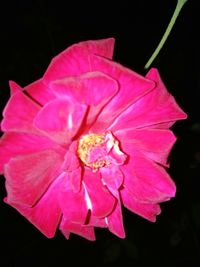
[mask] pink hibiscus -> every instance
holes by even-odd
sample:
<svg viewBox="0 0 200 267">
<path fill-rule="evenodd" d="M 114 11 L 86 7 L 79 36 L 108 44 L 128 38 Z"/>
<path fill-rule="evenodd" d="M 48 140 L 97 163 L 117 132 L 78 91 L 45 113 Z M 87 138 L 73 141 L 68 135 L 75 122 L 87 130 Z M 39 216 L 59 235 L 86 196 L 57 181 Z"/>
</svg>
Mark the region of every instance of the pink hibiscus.
<svg viewBox="0 0 200 267">
<path fill-rule="evenodd" d="M 53 59 L 43 77 L 35 82 L 23 88 L 10 81 L 11 96 L 3 112 L 3 119 L 0 127 L 4 133 L 0 141 L 0 172 L 5 175 L 7 195 L 4 201 L 16 209 L 49 238 L 53 237 L 58 227 L 67 239 L 72 232 L 90 240 L 95 240 L 94 227 L 108 228 L 112 233 L 122 238 L 125 237 L 122 215 L 122 205 L 133 212 L 153 222 L 160 211 L 159 203 L 168 200 L 175 195 L 176 188 L 174 183 L 166 171 L 168 155 L 176 139 L 169 128 L 178 120 L 185 119 L 186 115 L 180 108 L 165 87 L 156 69 L 151 69 L 145 78 L 134 72 L 111 60 L 114 46 L 114 39 L 110 38 L 102 40 L 81 42 L 70 47 Z"/>
</svg>

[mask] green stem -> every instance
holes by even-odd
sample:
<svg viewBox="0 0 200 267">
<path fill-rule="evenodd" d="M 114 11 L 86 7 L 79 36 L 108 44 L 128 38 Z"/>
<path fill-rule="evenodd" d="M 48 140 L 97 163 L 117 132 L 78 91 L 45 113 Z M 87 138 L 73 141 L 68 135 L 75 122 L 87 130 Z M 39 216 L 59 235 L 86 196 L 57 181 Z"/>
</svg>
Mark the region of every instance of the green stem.
<svg viewBox="0 0 200 267">
<path fill-rule="evenodd" d="M 167 28 L 161 40 L 156 49 L 146 64 L 144 68 L 146 69 L 150 68 L 149 67 L 155 59 L 163 46 L 169 35 L 173 27 L 180 12 L 182 8 L 186 2 L 188 0 L 177 0 L 177 4 L 175 10 Z"/>
</svg>

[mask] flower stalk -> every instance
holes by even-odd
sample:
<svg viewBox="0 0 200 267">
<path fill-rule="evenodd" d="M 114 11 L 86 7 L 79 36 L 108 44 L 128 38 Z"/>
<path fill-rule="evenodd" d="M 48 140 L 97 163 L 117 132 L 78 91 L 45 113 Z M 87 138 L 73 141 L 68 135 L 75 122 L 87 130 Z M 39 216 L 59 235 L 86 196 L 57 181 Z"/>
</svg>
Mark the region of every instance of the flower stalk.
<svg viewBox="0 0 200 267">
<path fill-rule="evenodd" d="M 161 49 L 164 45 L 173 27 L 180 12 L 182 8 L 187 1 L 188 0 L 177 0 L 177 4 L 174 12 L 172 17 L 164 34 L 162 38 L 154 52 L 144 67 L 146 69 L 148 69 L 155 59 L 159 53 Z"/>
</svg>

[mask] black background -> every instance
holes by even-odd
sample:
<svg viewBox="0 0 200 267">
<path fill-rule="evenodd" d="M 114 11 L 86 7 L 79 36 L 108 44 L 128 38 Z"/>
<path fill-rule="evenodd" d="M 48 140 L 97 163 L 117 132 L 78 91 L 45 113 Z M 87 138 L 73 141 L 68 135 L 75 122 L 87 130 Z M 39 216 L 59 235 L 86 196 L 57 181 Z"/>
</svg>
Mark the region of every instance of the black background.
<svg viewBox="0 0 200 267">
<path fill-rule="evenodd" d="M 122 240 L 114 236 L 105 229 L 96 229 L 97 241 L 91 242 L 72 234 L 69 242 L 58 232 L 54 239 L 48 239 L 44 236 L 12 208 L 3 203 L 3 198 L 6 194 L 4 187 L 4 177 L 0 182 L 0 266 L 116 266 L 176 266 L 187 267 L 200 266 L 200 112 L 199 103 L 200 99 L 199 36 L 198 18 L 200 14 L 198 7 L 198 1 L 188 0 L 167 42 L 153 65 L 158 68 L 165 83 L 189 117 L 187 121 L 178 122 L 173 129 L 178 138 L 170 157 L 171 166 L 169 171 L 177 185 L 177 196 L 172 201 L 162 204 L 162 213 L 155 224 L 148 222 L 136 215 L 124 210 L 124 222 L 127 235 L 126 239 Z M 85 40 L 115 37 L 116 41 L 114 60 L 140 73 L 145 75 L 144 65 L 152 53 L 161 38 L 174 10 L 176 4 L 176 0 L 128 1 L 94 1 L 90 3 L 86 1 L 80 2 L 36 0 L 18 0 L 14 1 L 0 1 L 0 98 L 1 112 L 9 97 L 8 79 L 14 80 L 23 87 L 42 76 L 52 57 L 74 43 Z"/>
</svg>

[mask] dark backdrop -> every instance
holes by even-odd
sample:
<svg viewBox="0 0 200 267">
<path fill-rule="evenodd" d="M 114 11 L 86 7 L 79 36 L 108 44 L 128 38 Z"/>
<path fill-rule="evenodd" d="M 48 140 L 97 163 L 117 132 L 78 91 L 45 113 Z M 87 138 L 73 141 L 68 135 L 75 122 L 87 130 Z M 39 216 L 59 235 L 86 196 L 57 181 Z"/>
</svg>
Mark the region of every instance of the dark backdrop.
<svg viewBox="0 0 200 267">
<path fill-rule="evenodd" d="M 200 266 L 200 144 L 200 113 L 199 102 L 200 98 L 199 35 L 198 18 L 200 14 L 198 7 L 198 1 L 188 0 L 176 24 L 170 37 L 153 66 L 158 68 L 165 83 L 180 105 L 190 117 L 187 121 L 178 122 L 173 129 L 178 138 L 170 157 L 171 167 L 169 171 L 178 186 L 177 195 L 175 199 L 162 205 L 162 213 L 154 224 L 124 210 L 124 220 L 127 236 L 126 240 L 120 240 L 104 229 L 96 229 L 97 242 L 90 242 L 73 234 L 68 242 L 59 232 L 54 239 L 49 240 L 13 209 L 3 203 L 3 198 L 6 194 L 4 188 L 4 177 L 0 181 L 0 266 L 87 266 L 154 266 L 171 267 L 176 266 L 187 267 Z M 163 33 L 176 6 L 176 0 L 128 1 L 94 1 L 90 3 L 86 1 L 80 1 L 15 0 L 11 1 L 7 0 L 0 3 L 0 97 L 1 112 L 9 97 L 8 79 L 11 79 L 24 86 L 41 77 L 53 56 L 60 52 L 73 43 L 84 40 L 105 38 L 112 36 L 116 38 L 116 43 L 114 59 L 142 74 L 146 73 L 143 67 L 155 48 Z"/>
</svg>

